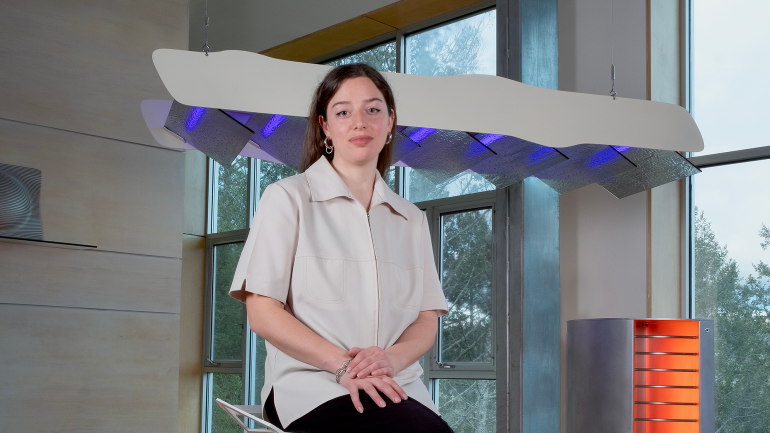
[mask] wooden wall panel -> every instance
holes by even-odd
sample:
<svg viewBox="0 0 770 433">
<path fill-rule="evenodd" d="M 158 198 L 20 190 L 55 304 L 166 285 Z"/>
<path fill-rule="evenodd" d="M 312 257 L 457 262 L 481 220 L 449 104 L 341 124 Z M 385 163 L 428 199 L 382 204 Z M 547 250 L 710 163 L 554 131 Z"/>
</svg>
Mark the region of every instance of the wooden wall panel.
<svg viewBox="0 0 770 433">
<path fill-rule="evenodd" d="M 184 0 L 128 0 L 100 1 L 4 0 L 0 23 L 0 56 L 3 66 L 0 70 L 0 117 L 151 145 L 157 145 L 145 125 L 140 110 L 141 101 L 147 99 L 171 99 L 152 64 L 151 53 L 158 48 L 186 49 L 188 41 L 188 2 Z"/>
<path fill-rule="evenodd" d="M 682 180 L 655 187 L 649 191 L 650 215 L 649 253 L 648 302 L 648 317 L 657 318 L 682 318 L 681 300 L 683 291 L 681 270 L 682 262 L 682 226 Z"/>
<path fill-rule="evenodd" d="M 401 0 L 391 4 L 349 20 L 331 26 L 266 50 L 260 53 L 276 58 L 295 61 L 306 61 L 317 58 L 385 34 L 391 32 L 479 3 L 484 0 Z"/>
<path fill-rule="evenodd" d="M 366 14 L 366 16 L 383 23 L 396 28 L 403 28 L 435 17 L 443 14 L 452 12 L 465 7 L 481 2 L 483 0 L 402 0 Z"/>
<path fill-rule="evenodd" d="M 102 250 L 181 258 L 181 234 L 183 229 L 184 153 L 170 150 L 139 145 L 0 119 L 0 162 L 36 168 L 42 170 L 41 212 L 44 240 L 94 245 Z"/>
<path fill-rule="evenodd" d="M 202 152 L 195 150 L 187 150 L 185 154 L 184 217 L 184 233 L 192 235 L 204 236 L 206 232 L 207 204 L 207 158 Z"/>
<path fill-rule="evenodd" d="M 92 432 L 133 433 L 138 432 L 177 433 L 177 401 L 179 316 L 175 314 L 126 312 L 85 309 L 7 305 L 0 305 L 0 363 L 2 367 L 0 393 L 0 418 L 3 432 Z"/>
<path fill-rule="evenodd" d="M 262 54 L 279 59 L 299 61 L 304 61 L 354 44 L 396 30 L 392 27 L 381 23 L 365 16 L 361 16 L 325 29 L 321 30 L 270 49 L 263 51 Z"/>
<path fill-rule="evenodd" d="M 165 258 L 97 251 L 68 249 L 0 242 L 0 274 L 2 278 L 2 289 L 0 293 L 0 303 L 43 305 L 175 313 L 179 313 L 180 301 L 181 261 L 175 258 Z"/>
<path fill-rule="evenodd" d="M 179 371 L 179 391 L 178 396 L 179 406 L 178 423 L 180 432 L 201 432 L 202 370 L 203 330 L 205 286 L 205 238 L 185 235 L 183 242 L 182 275 L 182 289 L 180 318 Z"/>
</svg>

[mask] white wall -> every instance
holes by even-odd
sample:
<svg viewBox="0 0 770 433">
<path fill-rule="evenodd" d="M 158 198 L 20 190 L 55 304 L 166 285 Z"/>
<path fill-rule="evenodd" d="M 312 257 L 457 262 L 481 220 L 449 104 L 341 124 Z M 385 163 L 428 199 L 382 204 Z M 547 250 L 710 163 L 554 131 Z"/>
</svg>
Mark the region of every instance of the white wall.
<svg viewBox="0 0 770 433">
<path fill-rule="evenodd" d="M 562 305 L 562 431 L 565 431 L 564 415 L 565 351 L 566 326 L 567 320 L 604 317 L 646 317 L 648 284 L 648 193 L 644 192 L 619 200 L 596 184 L 562 195 L 561 200 L 560 238 Z M 616 70 L 616 90 L 620 97 L 647 99 L 648 90 L 647 35 L 647 1 L 561 0 L 559 4 L 559 74 L 560 90 L 607 95 L 611 88 L 611 65 L 614 59 Z"/>
<path fill-rule="evenodd" d="M 179 329 L 185 154 L 157 146 L 143 122 L 139 103 L 144 99 L 170 99 L 153 67 L 150 53 L 158 47 L 183 48 L 187 46 L 187 0 L 120 0 L 105 2 L 62 2 L 51 0 L 4 0 L 0 24 L 0 162 L 42 170 L 41 212 L 44 240 L 95 245 L 95 250 L 61 249 L 42 244 L 0 243 L 0 428 L 3 432 L 60 431 L 95 432 L 177 432 L 177 393 L 179 373 Z"/>
</svg>

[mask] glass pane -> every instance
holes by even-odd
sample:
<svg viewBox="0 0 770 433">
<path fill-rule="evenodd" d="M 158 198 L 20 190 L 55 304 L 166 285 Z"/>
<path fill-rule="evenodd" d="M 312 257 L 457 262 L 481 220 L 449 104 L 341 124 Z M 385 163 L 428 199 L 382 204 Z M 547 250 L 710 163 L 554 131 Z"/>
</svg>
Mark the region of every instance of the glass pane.
<svg viewBox="0 0 770 433">
<path fill-rule="evenodd" d="M 373 67 L 379 71 L 388 72 L 396 72 L 396 50 L 395 41 L 382 45 L 326 63 L 331 66 L 337 66 L 345 64 L 358 63 L 363 63 Z"/>
<path fill-rule="evenodd" d="M 435 76 L 477 74 L 496 75 L 496 14 L 494 9 L 486 12 L 446 25 L 415 34 L 406 37 L 406 73 L 413 74 Z"/>
<path fill-rule="evenodd" d="M 243 304 L 228 295 L 234 274 L 244 243 L 240 242 L 229 244 L 214 246 L 214 293 L 212 317 L 213 326 L 212 345 L 212 360 L 241 360 L 242 356 L 243 328 Z"/>
<path fill-rule="evenodd" d="M 440 355 L 441 362 L 491 362 L 492 358 L 491 284 L 492 272 L 492 213 L 491 208 L 441 215 L 441 282 L 448 303 L 449 313 L 441 318 Z"/>
<path fill-rule="evenodd" d="M 252 375 L 254 379 L 252 386 L 256 406 L 257 405 L 261 405 L 261 391 L 264 385 L 266 352 L 265 340 L 261 337 L 251 331 L 249 332 L 252 338 L 254 362 L 251 367 L 253 370 Z"/>
<path fill-rule="evenodd" d="M 241 433 L 242 429 L 238 425 L 216 402 L 217 398 L 221 399 L 226 402 L 237 405 L 243 404 L 242 399 L 243 385 L 241 375 L 237 374 L 230 374 L 210 373 L 210 380 L 213 380 L 212 390 L 213 394 L 211 400 L 212 407 L 208 409 L 211 416 L 211 433 Z"/>
<path fill-rule="evenodd" d="M 387 184 L 393 192 L 398 192 L 396 189 L 395 177 L 395 173 L 396 167 L 391 166 L 386 172 L 384 177 L 383 179 Z"/>
<path fill-rule="evenodd" d="M 722 432 L 770 432 L 770 300 L 770 203 L 767 199 L 767 187 L 770 183 L 770 161 L 759 161 L 705 169 L 694 178 L 693 253 L 694 279 L 693 283 L 694 317 L 715 319 L 716 403 L 716 430 Z"/>
<path fill-rule="evenodd" d="M 259 193 L 261 196 L 267 186 L 281 179 L 295 175 L 297 171 L 287 165 L 266 161 L 258 160 L 258 167 L 259 177 L 258 182 L 260 190 Z"/>
<path fill-rule="evenodd" d="M 436 390 L 437 406 L 443 418 L 456 433 L 494 433 L 496 429 L 496 384 L 494 380 L 473 380 L 439 379 L 434 382 Z"/>
<path fill-rule="evenodd" d="M 437 185 L 432 182 L 420 174 L 418 170 L 406 168 L 407 188 L 407 199 L 414 203 L 429 200 L 452 197 L 486 191 L 494 190 L 495 186 L 477 173 L 469 172 L 463 172 Z"/>
<path fill-rule="evenodd" d="M 229 168 L 214 162 L 214 176 L 216 189 L 212 203 L 213 218 L 214 222 L 211 232 L 216 233 L 248 228 L 249 214 L 248 185 L 249 158 L 238 156 Z"/>
<path fill-rule="evenodd" d="M 694 77 L 692 85 L 693 113 L 704 139 L 705 150 L 695 156 L 755 147 L 766 146 L 767 142 L 762 126 L 770 115 L 770 107 L 766 102 L 770 97 L 770 86 L 765 85 L 753 86 L 747 84 L 755 72 L 766 70 L 770 67 L 768 56 L 756 54 L 766 52 L 770 34 L 770 28 L 765 21 L 770 12 L 770 2 L 759 0 L 738 0 L 727 2 L 715 0 L 698 0 L 693 3 L 693 65 Z"/>
</svg>

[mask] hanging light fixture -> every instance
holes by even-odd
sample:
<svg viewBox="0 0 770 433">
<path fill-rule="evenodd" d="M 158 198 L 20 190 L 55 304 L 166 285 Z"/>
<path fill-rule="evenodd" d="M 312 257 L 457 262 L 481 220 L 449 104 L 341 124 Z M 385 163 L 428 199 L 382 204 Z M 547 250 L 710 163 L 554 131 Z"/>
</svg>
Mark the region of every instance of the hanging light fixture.
<svg viewBox="0 0 770 433">
<path fill-rule="evenodd" d="M 420 169 L 432 182 L 441 182 L 466 170 L 475 171 L 500 188 L 532 176 L 537 176 L 561 194 L 596 182 L 619 198 L 698 173 L 698 169 L 676 151 L 702 151 L 703 139 L 692 117 L 681 107 L 665 103 L 543 89 L 500 77 L 479 75 L 433 77 L 391 73 L 383 73 L 393 89 L 398 103 L 399 132 L 395 138 L 392 164 Z M 185 129 L 188 121 L 195 122 L 195 108 L 188 109 L 192 120 L 174 114 L 176 105 L 209 109 L 199 122 L 205 122 L 213 109 L 217 128 L 228 128 L 221 134 L 239 142 L 227 150 L 233 159 L 237 154 L 279 162 L 298 169 L 306 121 L 307 103 L 319 81 L 332 67 L 280 60 L 257 54 L 238 51 L 212 52 L 205 56 L 192 52 L 162 49 L 154 52 L 153 59 L 160 76 L 175 101 L 143 101 L 142 110 L 151 133 L 161 145 L 184 148 L 197 148 L 215 157 Z"/>
</svg>

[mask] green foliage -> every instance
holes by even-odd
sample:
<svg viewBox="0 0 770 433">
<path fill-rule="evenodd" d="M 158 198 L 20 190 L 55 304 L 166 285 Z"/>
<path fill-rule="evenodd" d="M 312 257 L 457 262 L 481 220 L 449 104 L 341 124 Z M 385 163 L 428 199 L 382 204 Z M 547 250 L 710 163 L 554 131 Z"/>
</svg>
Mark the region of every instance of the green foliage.
<svg viewBox="0 0 770 433">
<path fill-rule="evenodd" d="M 239 242 L 215 246 L 212 351 L 212 361 L 242 360 L 244 317 L 244 305 L 228 295 L 234 274 L 244 243 Z M 248 191 L 250 158 L 238 157 L 230 167 L 214 166 L 218 172 L 216 217 L 218 225 L 218 232 L 240 229 L 248 227 L 249 214 Z M 242 397 L 244 388 L 241 375 L 214 373 L 213 378 L 213 398 L 220 398 L 234 404 L 243 404 Z M 269 184 L 286 177 L 294 175 L 296 171 L 285 165 L 263 161 L 256 161 L 259 172 L 258 183 L 261 195 Z M 222 409 L 215 405 L 210 409 L 212 413 L 212 433 L 240 433 L 241 429 L 237 425 Z M 264 365 L 266 353 L 264 340 L 257 337 L 254 364 L 255 389 L 258 394 L 264 383 Z"/>
<path fill-rule="evenodd" d="M 442 216 L 441 262 L 441 275 L 442 285 L 449 307 L 449 312 L 441 320 L 441 362 L 491 362 L 492 356 L 491 284 L 492 274 L 492 209 L 484 209 L 456 213 Z"/>
<path fill-rule="evenodd" d="M 248 175 L 250 158 L 238 156 L 231 166 L 227 167 L 215 164 L 217 172 L 217 198 L 215 210 L 215 216 L 217 224 L 217 232 L 223 232 L 247 228 L 250 216 L 248 206 Z"/>
<path fill-rule="evenodd" d="M 260 198 L 262 195 L 266 187 L 271 184 L 281 179 L 295 175 L 297 172 L 291 167 L 281 164 L 265 161 L 256 161 L 259 165 L 259 180 Z"/>
<path fill-rule="evenodd" d="M 373 67 L 378 71 L 387 72 L 396 72 L 396 49 L 395 42 L 391 42 L 357 53 L 326 63 L 327 65 L 334 66 L 355 63 L 363 63 Z"/>
<path fill-rule="evenodd" d="M 213 360 L 240 360 L 242 356 L 243 327 L 244 323 L 243 316 L 243 304 L 228 295 L 237 263 L 244 245 L 243 241 L 236 243 L 215 246 L 215 265 L 214 304 L 213 315 L 214 329 L 212 345 Z"/>
<path fill-rule="evenodd" d="M 745 280 L 740 278 L 736 262 L 728 257 L 727 247 L 719 244 L 703 212 L 699 212 L 696 206 L 693 224 L 694 232 L 695 316 L 715 319 L 716 403 L 716 431 L 724 433 L 757 433 L 770 431 L 770 320 L 770 287 L 767 283 L 770 276 L 770 268 L 761 261 L 754 268 L 756 276 L 750 274 Z M 770 247 L 770 230 L 763 224 L 759 232 L 762 249 Z"/>
<path fill-rule="evenodd" d="M 494 380 L 472 380 L 442 379 L 438 380 L 439 410 L 443 417 L 456 433 L 494 433 L 496 429 L 496 388 Z"/>
<path fill-rule="evenodd" d="M 213 384 L 212 387 L 213 394 L 212 401 L 212 433 L 241 433 L 242 429 L 237 424 L 228 414 L 214 402 L 218 398 L 232 404 L 242 404 L 242 399 L 243 385 L 241 376 L 237 374 L 217 374 L 212 375 Z"/>
</svg>

